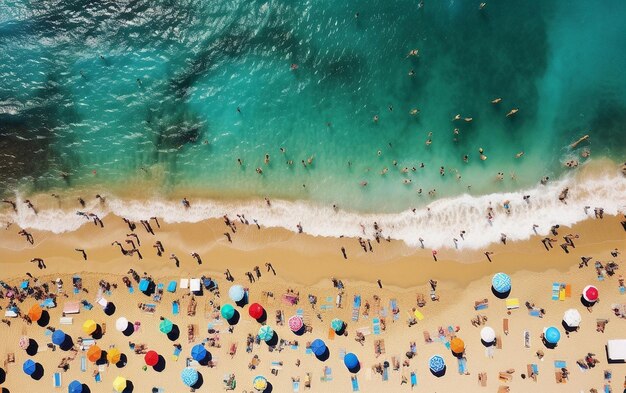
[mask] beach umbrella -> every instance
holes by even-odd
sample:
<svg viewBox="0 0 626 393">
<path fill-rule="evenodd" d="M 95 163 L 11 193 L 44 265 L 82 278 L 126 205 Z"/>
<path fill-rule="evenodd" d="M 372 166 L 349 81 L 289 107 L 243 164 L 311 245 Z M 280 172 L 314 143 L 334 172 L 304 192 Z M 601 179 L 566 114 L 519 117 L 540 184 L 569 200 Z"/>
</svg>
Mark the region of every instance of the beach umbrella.
<svg viewBox="0 0 626 393">
<path fill-rule="evenodd" d="M 159 357 L 158 353 L 153 350 L 150 350 L 145 354 L 144 359 L 146 365 L 150 366 L 154 366 L 158 363 L 159 359 Z"/>
<path fill-rule="evenodd" d="M 21 349 L 26 350 L 29 346 L 30 345 L 30 341 L 28 337 L 24 336 L 23 336 L 19 339 L 19 343 L 18 344 Z"/>
<path fill-rule="evenodd" d="M 274 332 L 272 328 L 267 325 L 263 325 L 259 330 L 258 334 L 260 339 L 264 341 L 268 341 L 272 339 L 274 335 Z"/>
<path fill-rule="evenodd" d="M 331 321 L 331 328 L 336 332 L 338 332 L 342 330 L 344 326 L 344 322 L 341 320 L 337 318 L 336 318 Z"/>
<path fill-rule="evenodd" d="M 82 385 L 79 381 L 75 380 L 74 379 L 68 386 L 68 393 L 82 393 L 83 389 Z"/>
<path fill-rule="evenodd" d="M 245 292 L 244 288 L 240 285 L 234 285 L 230 287 L 229 292 L 229 296 L 234 302 L 238 302 L 242 300 L 245 296 Z"/>
<path fill-rule="evenodd" d="M 551 344 L 557 344 L 560 339 L 560 332 L 557 328 L 553 327 L 550 327 L 545 330 L 544 336 L 546 341 L 547 342 Z"/>
<path fill-rule="evenodd" d="M 303 326 L 303 319 L 299 316 L 295 315 L 295 316 L 290 317 L 288 321 L 288 324 L 290 328 L 293 332 L 298 332 Z"/>
<path fill-rule="evenodd" d="M 192 386 L 198 381 L 199 377 L 198 373 L 195 369 L 190 367 L 186 367 L 181 373 L 181 377 L 183 382 L 186 386 Z"/>
<path fill-rule="evenodd" d="M 63 330 L 57 329 L 53 332 L 52 336 L 52 340 L 53 344 L 58 345 L 62 345 L 66 338 L 66 334 L 62 331 Z"/>
<path fill-rule="evenodd" d="M 235 310 L 233 306 L 229 304 L 224 304 L 221 308 L 221 315 L 224 319 L 229 320 L 234 317 L 235 311 Z"/>
<path fill-rule="evenodd" d="M 206 349 L 203 345 L 199 344 L 198 344 L 193 347 L 192 346 L 191 354 L 192 358 L 197 361 L 201 361 L 206 358 L 207 354 L 207 350 Z"/>
<path fill-rule="evenodd" d="M 456 337 L 451 340 L 450 344 L 450 348 L 453 353 L 460 354 L 464 352 L 465 348 L 463 340 L 461 340 L 461 339 Z"/>
<path fill-rule="evenodd" d="M 481 339 L 481 340 L 485 342 L 486 343 L 492 343 L 494 340 L 495 342 L 496 334 L 493 328 L 489 327 L 483 327 L 480 333 Z"/>
<path fill-rule="evenodd" d="M 127 380 L 124 378 L 120 376 L 117 376 L 113 382 L 113 387 L 116 392 L 122 392 L 126 389 L 127 385 Z"/>
<path fill-rule="evenodd" d="M 258 376 L 254 378 L 253 382 L 253 386 L 255 390 L 260 391 L 264 391 L 267 387 L 267 381 L 265 377 L 261 376 Z"/>
<path fill-rule="evenodd" d="M 87 334 L 90 335 L 96 331 L 97 327 L 97 325 L 95 321 L 93 320 L 88 320 L 86 321 L 85 321 L 82 327 L 83 331 Z"/>
<path fill-rule="evenodd" d="M 102 356 L 102 352 L 100 348 L 96 345 L 92 345 L 88 350 L 87 353 L 87 357 L 91 362 L 95 362 L 99 360 Z"/>
<path fill-rule="evenodd" d="M 574 328 L 579 326 L 582 318 L 580 313 L 575 309 L 569 309 L 564 312 L 563 320 L 567 326 Z"/>
<path fill-rule="evenodd" d="M 40 305 L 39 304 L 35 304 L 29 309 L 28 314 L 28 316 L 32 322 L 36 322 L 41 318 L 43 311 Z"/>
<path fill-rule="evenodd" d="M 163 333 L 168 334 L 172 331 L 173 327 L 173 323 L 169 319 L 163 318 L 160 323 L 159 326 L 159 330 Z"/>
<path fill-rule="evenodd" d="M 495 274 L 492 279 L 492 286 L 495 291 L 499 293 L 505 293 L 511 290 L 511 281 L 510 277 L 506 274 L 501 272 Z"/>
<path fill-rule="evenodd" d="M 317 356 L 321 356 L 326 350 L 327 349 L 325 343 L 320 339 L 316 339 L 311 343 L 310 348 L 315 355 Z"/>
<path fill-rule="evenodd" d="M 598 290 L 595 286 L 591 285 L 587 285 L 583 290 L 582 295 L 585 300 L 592 303 L 597 301 L 598 299 L 599 294 Z"/>
<path fill-rule="evenodd" d="M 29 359 L 23 363 L 23 369 L 24 373 L 30 376 L 31 375 L 36 371 L 36 364 L 33 360 Z"/>
<path fill-rule="evenodd" d="M 438 373 L 444 370 L 445 368 L 445 363 L 444 359 L 440 356 L 439 355 L 435 355 L 430 358 L 429 362 L 429 366 L 430 370 L 434 373 Z"/>
<path fill-rule="evenodd" d="M 107 359 L 109 363 L 113 364 L 117 364 L 121 359 L 121 352 L 116 348 L 112 348 L 107 351 Z"/>
<path fill-rule="evenodd" d="M 347 370 L 352 370 L 356 368 L 359 364 L 359 361 L 357 357 L 354 353 L 347 353 L 344 357 L 344 365 L 349 369 Z"/>
<path fill-rule="evenodd" d="M 248 311 L 250 316 L 255 319 L 259 319 L 263 316 L 264 312 L 263 308 L 260 304 L 256 303 L 252 303 L 254 304 L 251 304 Z"/>
<path fill-rule="evenodd" d="M 116 320 L 116 330 L 121 332 L 125 331 L 128 327 L 129 322 L 127 318 L 123 317 L 121 317 Z"/>
</svg>

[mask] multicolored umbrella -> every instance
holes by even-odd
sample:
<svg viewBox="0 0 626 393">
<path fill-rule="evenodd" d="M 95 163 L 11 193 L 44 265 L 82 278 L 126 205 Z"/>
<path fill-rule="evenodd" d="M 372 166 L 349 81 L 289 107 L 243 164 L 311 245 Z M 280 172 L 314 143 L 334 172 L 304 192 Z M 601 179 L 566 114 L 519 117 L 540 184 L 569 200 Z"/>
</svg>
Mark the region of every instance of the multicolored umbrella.
<svg viewBox="0 0 626 393">
<path fill-rule="evenodd" d="M 85 321 L 82 327 L 83 331 L 87 334 L 90 335 L 96 331 L 97 327 L 97 323 L 93 320 L 90 319 L 90 320 Z"/>
<path fill-rule="evenodd" d="M 82 393 L 83 391 L 83 387 L 81 383 L 79 381 L 75 380 L 74 379 L 68 386 L 68 393 Z"/>
<path fill-rule="evenodd" d="M 168 334 L 172 331 L 173 327 L 173 323 L 169 319 L 163 318 L 160 323 L 159 325 L 159 329 L 162 333 L 167 334 Z"/>
<path fill-rule="evenodd" d="M 234 302 L 238 302 L 242 300 L 245 296 L 245 292 L 244 288 L 240 285 L 234 285 L 230 287 L 229 292 L 229 296 Z"/>
<path fill-rule="evenodd" d="M 33 360 L 29 359 L 23 363 L 23 369 L 24 373 L 30 376 L 31 375 L 36 371 L 36 364 Z"/>
<path fill-rule="evenodd" d="M 435 355 L 430 358 L 429 363 L 429 367 L 432 372 L 437 373 L 442 372 L 445 368 L 445 363 L 444 359 L 440 356 L 439 355 Z"/>
<path fill-rule="evenodd" d="M 58 345 L 62 345 L 66 338 L 66 334 L 62 331 L 63 330 L 57 329 L 53 332 L 52 336 L 52 340 L 53 344 Z"/>
<path fill-rule="evenodd" d="M 183 382 L 186 386 L 193 386 L 198 381 L 199 377 L 197 370 L 194 369 L 190 367 L 186 367 L 181 373 L 181 378 Z"/>
<path fill-rule="evenodd" d="M 260 391 L 264 391 L 267 387 L 267 383 L 268 385 L 266 378 L 262 376 L 258 376 L 253 379 L 253 386 L 255 390 Z"/>
<path fill-rule="evenodd" d="M 229 304 L 224 304 L 221 308 L 221 315 L 224 319 L 229 320 L 235 315 L 235 310 L 233 306 Z"/>
<path fill-rule="evenodd" d="M 341 331 L 344 327 L 344 322 L 341 320 L 337 318 L 336 318 L 331 321 L 331 328 L 336 332 L 337 332 Z"/>
<path fill-rule="evenodd" d="M 564 323 L 568 326 L 574 328 L 579 326 L 581 322 L 582 318 L 580 313 L 575 309 L 569 309 L 565 311 L 563 318 Z"/>
<path fill-rule="evenodd" d="M 144 358 L 145 364 L 152 367 L 154 366 L 158 363 L 159 359 L 159 357 L 158 353 L 152 350 L 150 350 L 145 354 Z"/>
<path fill-rule="evenodd" d="M 352 370 L 356 369 L 359 364 L 359 361 L 357 357 L 354 353 L 347 353 L 344 357 L 344 365 L 349 369 L 347 370 Z"/>
<path fill-rule="evenodd" d="M 510 277 L 506 274 L 501 272 L 495 274 L 492 279 L 492 286 L 495 291 L 499 293 L 505 293 L 511 290 L 511 281 Z"/>
<path fill-rule="evenodd" d="M 560 339 L 560 331 L 555 327 L 550 327 L 545 330 L 544 336 L 546 341 L 547 342 L 551 344 L 557 344 Z"/>
<path fill-rule="evenodd" d="M 29 317 L 31 321 L 36 322 L 40 319 L 43 313 L 43 311 L 40 305 L 36 303 L 29 309 L 28 313 L 28 317 Z"/>
<path fill-rule="evenodd" d="M 259 319 L 263 316 L 264 312 L 263 308 L 260 304 L 256 303 L 252 303 L 254 304 L 251 304 L 248 311 L 250 316 L 254 319 Z"/>
<path fill-rule="evenodd" d="M 303 320 L 300 316 L 296 315 L 293 316 L 288 319 L 288 324 L 290 328 L 293 332 L 297 332 L 301 330 L 304 325 Z"/>
<path fill-rule="evenodd" d="M 113 382 L 113 388 L 116 392 L 120 393 L 124 391 L 126 389 L 127 385 L 127 380 L 121 376 L 117 376 Z"/>
<path fill-rule="evenodd" d="M 21 349 L 26 350 L 29 346 L 30 345 L 30 341 L 28 337 L 24 336 L 23 336 L 19 339 L 19 343 L 18 344 Z"/>
<path fill-rule="evenodd" d="M 258 334 L 260 339 L 264 341 L 268 341 L 272 339 L 274 335 L 274 332 L 272 328 L 267 325 L 263 325 L 259 330 Z"/>
<path fill-rule="evenodd" d="M 457 354 L 461 354 L 463 353 L 465 349 L 463 340 L 461 340 L 461 339 L 456 337 L 451 340 L 450 344 L 450 348 L 453 353 Z"/>
<path fill-rule="evenodd" d="M 324 342 L 320 339 L 316 339 L 311 343 L 310 348 L 315 355 L 317 356 L 321 356 L 325 352 L 327 348 Z"/>
<path fill-rule="evenodd" d="M 116 348 L 112 348 L 107 351 L 107 361 L 111 364 L 117 364 L 121 359 L 121 352 Z"/>
<path fill-rule="evenodd" d="M 192 346 L 191 354 L 192 358 L 197 361 L 201 361 L 206 358 L 208 352 L 207 351 L 205 347 L 201 344 L 198 344 L 193 347 Z"/>
<path fill-rule="evenodd" d="M 95 362 L 99 360 L 102 356 L 102 352 L 100 348 L 96 345 L 92 345 L 88 350 L 87 353 L 87 357 L 91 362 Z"/>
<path fill-rule="evenodd" d="M 491 343 L 495 341 L 496 335 L 495 330 L 492 328 L 487 326 L 483 328 L 482 329 L 480 333 L 481 339 L 481 340 L 485 342 L 486 343 Z"/>
<path fill-rule="evenodd" d="M 597 301 L 599 296 L 599 292 L 597 288 L 596 287 L 592 285 L 587 285 L 583 290 L 582 295 L 585 300 L 592 303 Z"/>
<path fill-rule="evenodd" d="M 125 331 L 128 327 L 129 323 L 128 319 L 124 317 L 121 317 L 116 320 L 116 330 L 121 332 Z"/>
</svg>

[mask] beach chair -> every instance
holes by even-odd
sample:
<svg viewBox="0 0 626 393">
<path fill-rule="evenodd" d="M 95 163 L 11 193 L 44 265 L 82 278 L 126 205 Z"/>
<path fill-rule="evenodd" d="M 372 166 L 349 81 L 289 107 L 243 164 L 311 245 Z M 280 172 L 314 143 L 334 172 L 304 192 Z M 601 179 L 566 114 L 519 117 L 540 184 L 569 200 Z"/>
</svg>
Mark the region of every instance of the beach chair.
<svg viewBox="0 0 626 393">
<path fill-rule="evenodd" d="M 55 372 L 53 376 L 53 386 L 56 388 L 61 388 L 62 384 L 62 378 L 61 373 L 57 372 Z"/>
<path fill-rule="evenodd" d="M 417 386 L 418 381 L 417 380 L 416 374 L 415 372 L 411 372 L 410 374 L 411 388 L 415 388 L 413 387 Z"/>
<path fill-rule="evenodd" d="M 359 385 L 358 381 L 357 376 L 351 376 L 352 391 L 354 392 L 358 392 L 359 390 Z"/>
<path fill-rule="evenodd" d="M 293 392 L 299 392 L 300 386 L 300 382 L 298 377 L 298 379 L 294 378 L 293 380 L 292 378 L 292 386 Z"/>
</svg>

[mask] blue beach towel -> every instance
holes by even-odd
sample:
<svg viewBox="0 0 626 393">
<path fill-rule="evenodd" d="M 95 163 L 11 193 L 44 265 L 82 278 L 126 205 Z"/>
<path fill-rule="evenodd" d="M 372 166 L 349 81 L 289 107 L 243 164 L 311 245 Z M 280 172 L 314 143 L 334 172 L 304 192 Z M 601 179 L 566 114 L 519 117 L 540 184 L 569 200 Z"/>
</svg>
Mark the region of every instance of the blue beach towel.
<svg viewBox="0 0 626 393">
<path fill-rule="evenodd" d="M 383 371 L 383 375 L 382 377 L 383 381 L 388 381 L 389 377 L 389 373 L 388 369 L 389 369 L 388 367 L 384 367 Z"/>
<path fill-rule="evenodd" d="M 534 309 L 529 311 L 529 314 L 534 317 L 540 317 L 541 315 L 539 310 L 534 310 Z"/>
<path fill-rule="evenodd" d="M 99 373 L 97 373 L 94 378 L 96 383 L 97 383 L 101 382 L 101 374 Z"/>
<path fill-rule="evenodd" d="M 458 370 L 459 374 L 465 374 L 466 370 L 466 362 L 467 362 L 465 358 L 461 358 L 459 359 L 458 360 Z"/>
<path fill-rule="evenodd" d="M 86 372 L 87 368 L 86 356 L 81 356 L 81 361 L 80 359 L 81 365 L 81 372 Z"/>
<path fill-rule="evenodd" d="M 531 369 L 532 367 L 533 372 L 535 375 L 539 375 L 539 373 L 537 364 L 531 364 Z"/>
<path fill-rule="evenodd" d="M 560 283 L 553 283 L 552 290 L 552 300 L 556 300 L 555 301 L 559 299 Z"/>
<path fill-rule="evenodd" d="M 176 291 L 177 286 L 177 282 L 175 281 L 170 281 L 169 285 L 168 283 L 167 291 L 173 293 Z"/>
<path fill-rule="evenodd" d="M 358 392 L 359 390 L 359 385 L 358 380 L 356 376 L 352 376 L 351 379 L 352 387 L 352 391 L 354 392 Z"/>
<path fill-rule="evenodd" d="M 477 310 L 483 310 L 488 308 L 488 304 L 481 304 L 477 306 L 476 305 L 475 310 L 479 311 Z"/>
<path fill-rule="evenodd" d="M 390 308 L 393 314 L 393 320 L 398 320 L 399 318 L 399 313 L 393 313 L 393 310 L 397 309 L 397 303 L 396 299 L 392 299 L 391 301 L 390 299 Z"/>
<path fill-rule="evenodd" d="M 373 324 L 373 334 L 378 335 L 380 335 L 381 331 L 380 324 L 380 319 L 378 318 L 373 318 L 372 322 Z"/>
<path fill-rule="evenodd" d="M 128 287 L 128 290 L 130 294 L 133 294 L 134 292 L 134 287 L 131 285 L 132 286 Z"/>
<path fill-rule="evenodd" d="M 53 375 L 54 386 L 55 388 L 59 388 L 63 385 L 62 384 L 61 374 L 57 372 Z"/>
<path fill-rule="evenodd" d="M 557 360 L 553 362 L 555 363 L 554 364 L 555 368 L 566 368 L 566 362 L 564 361 Z"/>
<path fill-rule="evenodd" d="M 415 372 L 411 372 L 410 378 L 411 380 L 411 387 L 412 387 L 416 386 L 418 382 L 417 379 Z"/>
<path fill-rule="evenodd" d="M 300 384 L 300 382 L 298 381 L 292 381 L 292 387 L 294 392 L 299 392 Z"/>
</svg>

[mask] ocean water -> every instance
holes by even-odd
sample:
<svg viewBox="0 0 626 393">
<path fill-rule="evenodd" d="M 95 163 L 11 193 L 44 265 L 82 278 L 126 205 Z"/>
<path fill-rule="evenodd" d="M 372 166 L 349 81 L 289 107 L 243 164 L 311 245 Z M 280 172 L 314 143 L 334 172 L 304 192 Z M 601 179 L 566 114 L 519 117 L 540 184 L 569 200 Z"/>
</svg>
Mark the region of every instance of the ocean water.
<svg viewBox="0 0 626 393">
<path fill-rule="evenodd" d="M 75 194 L 89 189 L 120 196 L 120 201 L 148 199 L 165 203 L 187 192 L 212 210 L 199 218 L 254 205 L 264 196 L 290 207 L 288 213 L 265 217 L 267 225 L 291 227 L 298 216 L 323 219 L 333 203 L 346 212 L 346 230 L 354 231 L 367 215 L 386 214 L 398 221 L 411 207 L 426 215 L 425 205 L 454 201 L 497 202 L 535 188 L 542 175 L 566 183 L 577 178 L 563 164 L 588 149 L 593 159 L 607 157 L 621 163 L 626 155 L 626 40 L 626 2 L 612 0 L 596 5 L 581 1 L 520 2 L 508 1 L 489 2 L 482 11 L 476 1 L 405 1 L 260 1 L 240 0 L 190 1 L 142 0 L 129 1 L 7 0 L 0 2 L 0 194 L 13 198 L 53 192 Z M 622 196 L 599 190 L 616 210 L 625 204 Z M 591 137 L 575 149 L 567 147 L 585 133 Z M 131 216 L 133 203 L 120 203 L 116 208 Z M 315 234 L 329 234 L 311 223 L 306 229 Z M 452 121 L 457 113 L 473 121 Z M 478 149 L 483 148 L 488 160 L 480 161 Z M 520 108 L 515 117 L 504 116 L 513 108 Z M 498 172 L 505 173 L 502 181 L 495 180 Z M 419 48 L 419 57 L 406 54 Z M 498 96 L 502 103 L 490 104 Z"/>
</svg>

